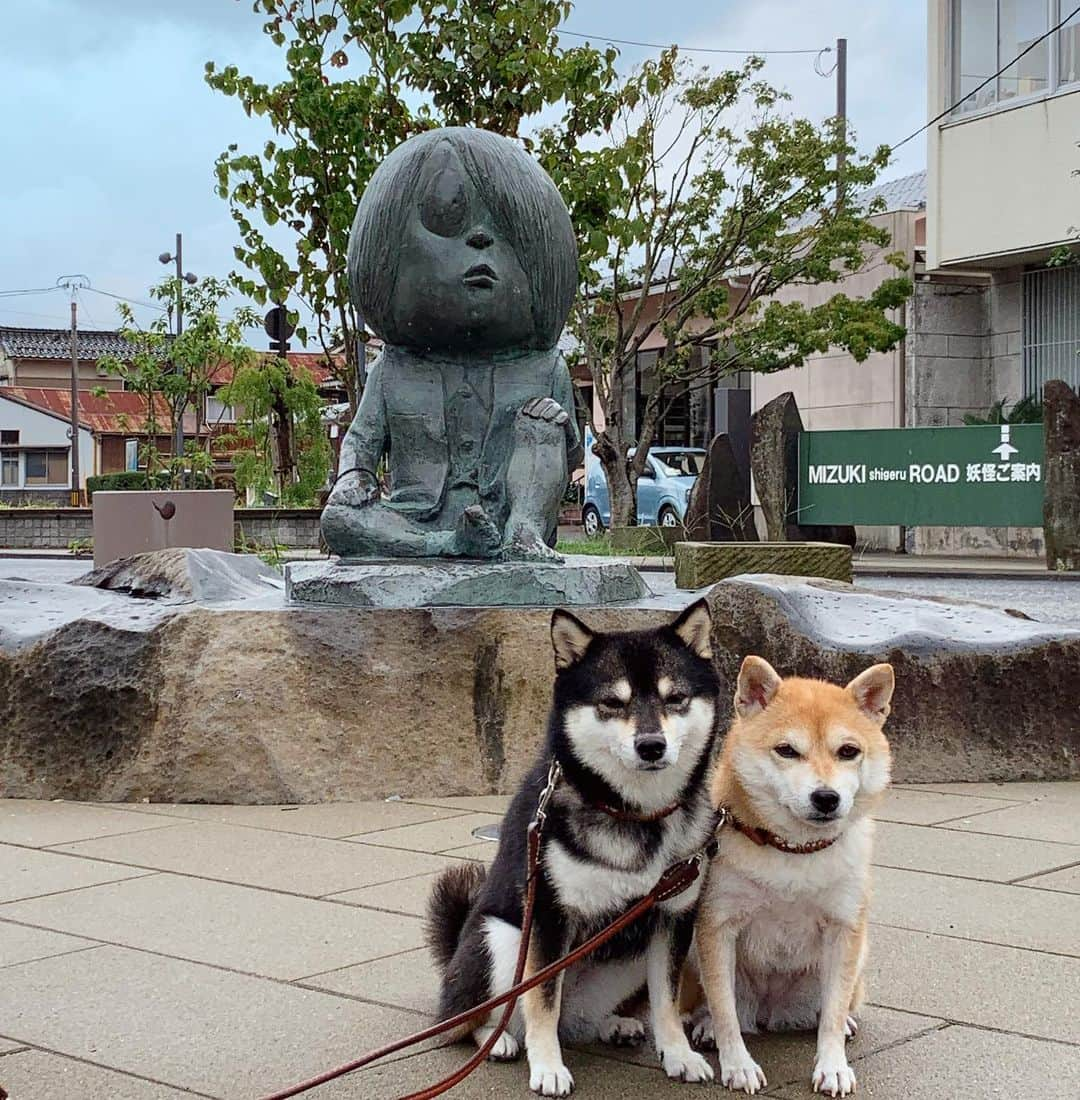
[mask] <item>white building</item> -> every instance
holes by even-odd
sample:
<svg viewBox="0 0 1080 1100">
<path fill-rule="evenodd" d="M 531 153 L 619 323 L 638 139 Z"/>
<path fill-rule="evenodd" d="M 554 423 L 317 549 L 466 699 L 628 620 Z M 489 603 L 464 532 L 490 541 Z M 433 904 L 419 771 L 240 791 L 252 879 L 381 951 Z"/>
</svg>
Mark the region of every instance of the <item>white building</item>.
<svg viewBox="0 0 1080 1100">
<path fill-rule="evenodd" d="M 0 387 L 0 503 L 16 504 L 31 497 L 65 506 L 70 502 L 71 474 L 71 421 L 18 399 Z M 85 488 L 85 478 L 95 473 L 96 450 L 94 436 L 90 428 L 80 426 L 79 441 L 80 488 Z"/>
</svg>

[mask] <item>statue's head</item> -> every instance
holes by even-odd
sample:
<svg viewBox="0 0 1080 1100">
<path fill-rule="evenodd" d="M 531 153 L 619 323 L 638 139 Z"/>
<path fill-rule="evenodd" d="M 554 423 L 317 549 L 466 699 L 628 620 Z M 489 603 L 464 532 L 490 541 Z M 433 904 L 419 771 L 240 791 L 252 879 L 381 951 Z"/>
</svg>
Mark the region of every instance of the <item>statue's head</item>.
<svg viewBox="0 0 1080 1100">
<path fill-rule="evenodd" d="M 575 295 L 577 283 L 577 250 L 569 215 L 559 192 L 541 167 L 514 141 L 488 131 L 449 127 L 414 136 L 395 149 L 375 171 L 359 203 L 350 238 L 348 266 L 352 298 L 365 323 L 389 344 L 434 351 L 499 351 L 552 348 L 556 343 Z"/>
</svg>

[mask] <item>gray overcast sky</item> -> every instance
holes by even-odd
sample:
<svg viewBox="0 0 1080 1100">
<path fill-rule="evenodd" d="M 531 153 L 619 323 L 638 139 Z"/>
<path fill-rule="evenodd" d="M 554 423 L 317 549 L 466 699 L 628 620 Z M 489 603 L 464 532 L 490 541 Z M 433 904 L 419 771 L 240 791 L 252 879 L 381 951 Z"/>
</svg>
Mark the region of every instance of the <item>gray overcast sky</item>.
<svg viewBox="0 0 1080 1100">
<path fill-rule="evenodd" d="M 232 269 L 235 232 L 226 205 L 213 191 L 213 160 L 230 141 L 255 151 L 266 135 L 260 121 L 247 119 L 235 102 L 211 91 L 202 80 L 206 60 L 235 64 L 263 80 L 279 80 L 279 51 L 266 40 L 249 0 L 20 0 L 4 5 L 5 70 L 0 89 L 3 176 L 0 209 L 0 291 L 49 286 L 62 274 L 84 272 L 98 289 L 145 299 L 148 287 L 166 273 L 155 257 L 173 247 L 175 231 L 184 233 L 185 267 L 201 275 L 225 275 Z M 880 0 L 579 0 L 566 28 L 594 35 L 704 47 L 757 50 L 825 47 L 842 35 L 849 39 L 849 113 L 862 148 L 898 140 L 926 121 L 925 3 Z M 765 75 L 794 94 L 793 109 L 812 118 L 826 118 L 834 109 L 834 82 L 815 75 L 810 55 L 770 57 Z M 0 299 L 0 324 L 44 326 L 67 324 L 66 297 L 58 294 Z M 117 319 L 110 299 L 85 293 L 80 309 L 84 327 L 113 327 Z M 925 138 L 918 138 L 902 149 L 886 177 L 900 176 L 925 167 Z M 621 46 L 628 67 L 651 51 Z M 738 60 L 697 54 L 697 59 L 718 65 Z"/>
</svg>

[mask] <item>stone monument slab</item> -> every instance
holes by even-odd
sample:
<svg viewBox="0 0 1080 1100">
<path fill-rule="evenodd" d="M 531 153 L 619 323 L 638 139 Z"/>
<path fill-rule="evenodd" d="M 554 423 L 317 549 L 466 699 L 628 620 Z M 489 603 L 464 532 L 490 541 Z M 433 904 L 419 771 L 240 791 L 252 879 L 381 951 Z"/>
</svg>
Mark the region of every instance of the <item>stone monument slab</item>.
<svg viewBox="0 0 1080 1100">
<path fill-rule="evenodd" d="M 637 601 L 651 594 L 638 572 L 626 561 L 601 561 L 581 556 L 568 558 L 563 564 L 518 561 L 492 562 L 439 560 L 403 561 L 339 560 L 289 563 L 285 570 L 287 599 L 295 603 L 394 609 L 461 606 L 506 607 L 601 606 Z"/>
</svg>

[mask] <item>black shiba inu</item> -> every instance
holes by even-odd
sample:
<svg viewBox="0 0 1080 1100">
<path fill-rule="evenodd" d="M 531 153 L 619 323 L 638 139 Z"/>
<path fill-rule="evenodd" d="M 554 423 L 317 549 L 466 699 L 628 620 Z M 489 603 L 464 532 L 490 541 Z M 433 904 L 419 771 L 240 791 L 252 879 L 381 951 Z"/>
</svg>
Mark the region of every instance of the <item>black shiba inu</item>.
<svg viewBox="0 0 1080 1100">
<path fill-rule="evenodd" d="M 633 633 L 595 633 L 568 612 L 555 611 L 551 628 L 557 673 L 545 748 L 515 796 L 504 819 L 498 851 L 490 872 L 479 866 L 451 869 L 438 880 L 429 907 L 429 940 L 443 970 L 441 1018 L 461 1012 L 510 987 L 518 953 L 527 862 L 527 832 L 554 758 L 564 773 L 550 806 L 544 831 L 526 976 L 535 972 L 596 932 L 649 892 L 667 866 L 698 851 L 710 837 L 714 818 L 705 781 L 715 738 L 718 684 L 711 661 L 709 610 L 701 600 L 663 628 Z M 643 1041 L 644 1023 L 616 1011 L 641 991 L 647 989 L 651 1030 L 667 1075 L 696 1083 L 712 1079 L 712 1068 L 687 1042 L 676 1003 L 679 975 L 691 941 L 701 880 L 684 893 L 654 908 L 587 959 L 521 998 L 511 1025 L 490 1053 L 494 1060 L 514 1059 L 524 1038 L 532 1089 L 544 1096 L 568 1096 L 574 1083 L 562 1057 L 559 1038 L 622 1044 Z M 478 1045 L 489 1037 L 498 1012 L 471 1031 Z"/>
</svg>

